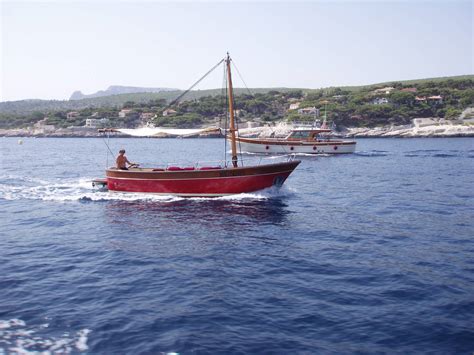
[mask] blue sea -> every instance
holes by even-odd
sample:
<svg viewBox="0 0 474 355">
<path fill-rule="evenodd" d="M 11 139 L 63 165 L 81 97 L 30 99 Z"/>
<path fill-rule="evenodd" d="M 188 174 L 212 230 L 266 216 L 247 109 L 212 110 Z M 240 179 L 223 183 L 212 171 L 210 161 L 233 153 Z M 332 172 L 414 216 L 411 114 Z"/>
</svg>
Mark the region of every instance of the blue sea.
<svg viewBox="0 0 474 355">
<path fill-rule="evenodd" d="M 470 354 L 474 351 L 474 139 L 359 139 L 355 154 L 340 156 L 300 156 L 301 163 L 281 189 L 270 189 L 254 193 L 217 198 L 186 198 L 114 193 L 94 189 L 89 180 L 104 176 L 105 167 L 114 163 L 103 138 L 70 138 L 0 138 L 0 354 L 25 354 L 29 352 L 57 354 L 218 354 L 411 353 Z M 108 143 L 113 153 L 124 147 L 130 160 L 145 166 L 163 166 L 168 163 L 188 165 L 196 161 L 217 161 L 224 158 L 224 141 L 220 139 L 138 139 L 112 138 Z M 258 163 L 262 157 L 248 154 L 244 158 Z"/>
</svg>

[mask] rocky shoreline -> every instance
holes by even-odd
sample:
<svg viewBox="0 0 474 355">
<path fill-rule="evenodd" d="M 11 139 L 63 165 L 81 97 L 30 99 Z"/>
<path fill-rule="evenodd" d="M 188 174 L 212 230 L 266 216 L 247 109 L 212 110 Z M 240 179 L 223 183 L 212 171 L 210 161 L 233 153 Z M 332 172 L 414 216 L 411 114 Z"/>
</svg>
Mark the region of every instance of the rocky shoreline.
<svg viewBox="0 0 474 355">
<path fill-rule="evenodd" d="M 460 122 L 458 121 L 453 122 L 447 121 L 436 121 L 421 123 L 414 120 L 413 124 L 401 126 L 389 126 L 370 128 L 344 128 L 334 133 L 334 135 L 346 138 L 396 138 L 447 137 L 474 137 L 474 121 L 471 119 Z M 60 129 L 48 132 L 34 131 L 27 129 L 0 129 L 0 137 L 24 137 L 47 138 L 100 138 L 105 136 L 94 129 Z M 274 126 L 267 126 L 239 129 L 240 135 L 244 137 L 271 137 L 269 136 L 284 137 L 296 126 L 286 123 L 280 123 Z M 132 136 L 114 133 L 111 137 L 127 138 Z M 213 136 L 199 135 L 200 138 L 214 138 L 219 136 Z"/>
<path fill-rule="evenodd" d="M 449 137 L 474 137 L 474 122 L 470 120 L 464 120 L 467 122 L 436 122 L 432 124 L 421 124 L 416 122 L 410 125 L 398 126 L 389 126 L 370 128 L 344 128 L 337 132 L 334 132 L 334 135 L 346 138 L 411 138 L 434 137 L 444 138 Z M 254 136 L 265 137 L 275 136 L 280 137 L 286 136 L 294 127 L 292 124 L 281 123 L 273 127 L 259 127 L 239 130 L 241 136 L 246 136 L 250 137 Z"/>
<path fill-rule="evenodd" d="M 474 137 L 474 126 L 456 125 L 434 125 L 432 126 L 418 127 L 396 126 L 369 129 L 359 128 L 349 128 L 344 135 L 347 137 L 362 138 L 389 138 L 393 137 L 400 138 L 411 138 L 434 137 L 444 138 L 449 137 Z"/>
</svg>

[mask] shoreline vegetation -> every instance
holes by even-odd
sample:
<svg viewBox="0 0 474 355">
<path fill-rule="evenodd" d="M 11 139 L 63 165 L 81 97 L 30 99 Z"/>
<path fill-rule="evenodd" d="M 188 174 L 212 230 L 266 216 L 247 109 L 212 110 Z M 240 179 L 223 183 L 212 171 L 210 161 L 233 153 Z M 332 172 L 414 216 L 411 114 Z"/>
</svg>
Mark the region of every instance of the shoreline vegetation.
<svg viewBox="0 0 474 355">
<path fill-rule="evenodd" d="M 474 137 L 474 74 L 454 77 L 438 78 L 385 83 L 354 87 L 336 87 L 317 89 L 274 88 L 270 89 L 236 89 L 235 114 L 243 136 L 265 136 L 270 133 L 285 135 L 295 126 L 303 124 L 321 124 L 325 119 L 336 135 L 347 137 Z M 149 125 L 166 128 L 190 128 L 219 127 L 225 130 L 226 110 L 225 99 L 220 89 L 191 91 L 179 102 L 170 104 L 183 91 L 138 92 L 73 100 L 27 100 L 7 102 L 0 102 L 0 136 L 37 137 L 99 137 L 98 128 L 137 128 Z"/>
</svg>

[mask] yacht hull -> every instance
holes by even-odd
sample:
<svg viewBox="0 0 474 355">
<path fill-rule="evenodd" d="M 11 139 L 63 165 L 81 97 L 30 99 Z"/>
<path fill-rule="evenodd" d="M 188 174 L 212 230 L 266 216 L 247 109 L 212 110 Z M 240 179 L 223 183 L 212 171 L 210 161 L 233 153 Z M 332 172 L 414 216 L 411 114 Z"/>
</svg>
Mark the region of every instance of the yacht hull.
<svg viewBox="0 0 474 355">
<path fill-rule="evenodd" d="M 354 153 L 356 145 L 356 141 L 319 141 L 315 142 L 299 141 L 294 141 L 278 139 L 263 139 L 243 138 L 239 137 L 237 141 L 242 151 L 253 153 L 276 154 L 291 154 L 295 153 L 316 154 L 345 154 Z"/>
</svg>

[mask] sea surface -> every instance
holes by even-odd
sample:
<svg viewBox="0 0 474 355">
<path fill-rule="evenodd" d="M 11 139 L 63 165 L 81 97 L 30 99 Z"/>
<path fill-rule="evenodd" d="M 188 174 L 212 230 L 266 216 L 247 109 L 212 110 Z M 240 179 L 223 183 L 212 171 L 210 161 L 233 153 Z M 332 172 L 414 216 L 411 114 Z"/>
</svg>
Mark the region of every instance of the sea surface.
<svg viewBox="0 0 474 355">
<path fill-rule="evenodd" d="M 356 154 L 341 156 L 299 156 L 302 162 L 280 190 L 274 188 L 255 193 L 218 198 L 183 198 L 137 194 L 110 193 L 92 188 L 90 179 L 104 176 L 104 168 L 114 162 L 103 139 L 0 138 L 0 354 L 39 352 L 55 354 L 207 354 L 409 353 L 472 354 L 474 350 L 474 139 L 358 139 Z M 130 160 L 145 166 L 163 166 L 168 163 L 188 165 L 196 161 L 217 161 L 224 158 L 224 141 L 220 139 L 135 139 L 113 138 L 107 143 L 114 154 L 124 147 Z M 245 154 L 244 158 L 258 163 L 262 157 Z"/>
</svg>

